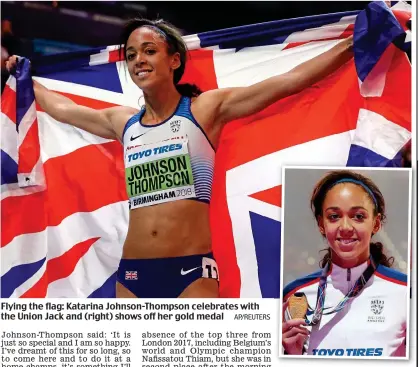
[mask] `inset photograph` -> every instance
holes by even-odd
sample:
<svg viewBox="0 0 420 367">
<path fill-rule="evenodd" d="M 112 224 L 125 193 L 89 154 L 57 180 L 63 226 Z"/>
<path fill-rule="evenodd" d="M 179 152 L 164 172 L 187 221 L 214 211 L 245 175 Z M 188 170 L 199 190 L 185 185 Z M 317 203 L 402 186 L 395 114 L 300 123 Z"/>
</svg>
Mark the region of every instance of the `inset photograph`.
<svg viewBox="0 0 420 367">
<path fill-rule="evenodd" d="M 411 169 L 362 168 L 348 169 L 332 167 L 283 167 L 283 205 L 281 270 L 281 300 L 282 304 L 280 357 L 307 356 L 324 358 L 399 359 L 408 359 L 408 339 L 410 283 L 411 209 Z"/>
</svg>

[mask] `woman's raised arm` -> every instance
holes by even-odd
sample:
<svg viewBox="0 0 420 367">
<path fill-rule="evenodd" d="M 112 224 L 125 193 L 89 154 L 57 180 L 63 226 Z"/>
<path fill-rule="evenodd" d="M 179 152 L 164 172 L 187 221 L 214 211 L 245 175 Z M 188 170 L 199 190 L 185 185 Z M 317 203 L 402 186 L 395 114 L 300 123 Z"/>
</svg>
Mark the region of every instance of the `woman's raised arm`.
<svg viewBox="0 0 420 367">
<path fill-rule="evenodd" d="M 55 119 L 59 121 L 79 128 L 98 136 L 109 139 L 118 139 L 118 129 L 115 128 L 115 121 L 118 114 L 126 113 L 127 116 L 136 113 L 136 110 L 128 107 L 114 107 L 98 110 L 77 104 L 70 99 L 60 94 L 48 89 L 36 81 L 34 81 L 34 88 L 35 98 L 37 102 L 45 112 Z M 6 62 L 6 66 L 9 72 L 16 66 L 17 56 L 13 56 Z"/>
<path fill-rule="evenodd" d="M 329 50 L 299 65 L 288 72 L 272 77 L 260 82 L 247 87 L 225 88 L 214 90 L 204 93 L 198 98 L 207 99 L 206 104 L 209 107 L 213 107 L 215 111 L 214 116 L 215 123 L 224 123 L 256 113 L 262 110 L 277 101 L 288 96 L 295 94 L 316 83 L 335 71 L 353 57 L 352 47 L 353 43 L 353 38 L 352 36 L 340 42 Z"/>
</svg>

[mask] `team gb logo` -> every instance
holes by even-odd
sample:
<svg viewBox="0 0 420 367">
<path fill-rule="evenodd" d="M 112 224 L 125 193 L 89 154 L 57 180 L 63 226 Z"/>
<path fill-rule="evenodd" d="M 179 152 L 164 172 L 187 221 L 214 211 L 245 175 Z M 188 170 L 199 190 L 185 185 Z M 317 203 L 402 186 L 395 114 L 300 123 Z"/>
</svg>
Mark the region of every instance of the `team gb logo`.
<svg viewBox="0 0 420 367">
<path fill-rule="evenodd" d="M 175 121 L 171 121 L 170 125 L 172 132 L 176 133 L 177 132 L 180 130 L 181 122 L 181 120 L 173 120 Z"/>
<path fill-rule="evenodd" d="M 384 307 L 384 302 L 385 301 L 376 299 L 371 301 L 371 309 L 374 314 L 377 315 L 381 314 L 382 311 Z"/>
</svg>

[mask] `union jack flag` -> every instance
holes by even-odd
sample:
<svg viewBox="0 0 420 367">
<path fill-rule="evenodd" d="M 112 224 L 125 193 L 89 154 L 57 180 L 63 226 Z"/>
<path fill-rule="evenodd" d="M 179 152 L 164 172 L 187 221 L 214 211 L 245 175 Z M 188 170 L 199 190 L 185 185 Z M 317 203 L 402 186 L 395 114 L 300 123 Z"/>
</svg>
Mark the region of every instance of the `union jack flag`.
<svg viewBox="0 0 420 367">
<path fill-rule="evenodd" d="M 125 274 L 125 279 L 128 280 L 138 280 L 137 271 L 126 271 Z"/>
</svg>

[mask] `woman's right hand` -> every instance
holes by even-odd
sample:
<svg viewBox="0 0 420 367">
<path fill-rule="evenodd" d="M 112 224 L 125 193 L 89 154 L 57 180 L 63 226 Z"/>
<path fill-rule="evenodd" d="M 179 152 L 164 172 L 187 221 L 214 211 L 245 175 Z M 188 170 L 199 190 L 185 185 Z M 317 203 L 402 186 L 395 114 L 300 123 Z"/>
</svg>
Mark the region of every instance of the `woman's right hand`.
<svg viewBox="0 0 420 367">
<path fill-rule="evenodd" d="M 11 71 L 15 68 L 17 63 L 18 57 L 17 55 L 12 55 L 14 56 L 10 56 L 6 62 L 6 64 L 5 65 L 8 72 L 11 73 Z"/>
<path fill-rule="evenodd" d="M 307 325 L 304 319 L 292 319 L 285 322 L 285 315 L 288 305 L 288 301 L 283 303 L 283 311 L 282 318 L 283 316 L 282 329 L 282 344 L 285 351 L 288 355 L 303 355 L 303 346 L 310 334 L 309 330 L 303 327 Z"/>
</svg>

